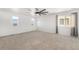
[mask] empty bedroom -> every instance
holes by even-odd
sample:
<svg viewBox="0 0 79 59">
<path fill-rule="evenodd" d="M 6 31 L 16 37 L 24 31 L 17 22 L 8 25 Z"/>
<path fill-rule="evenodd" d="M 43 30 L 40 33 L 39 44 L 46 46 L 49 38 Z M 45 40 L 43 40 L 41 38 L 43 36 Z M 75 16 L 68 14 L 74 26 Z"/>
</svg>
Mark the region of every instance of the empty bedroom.
<svg viewBox="0 0 79 59">
<path fill-rule="evenodd" d="M 0 50 L 78 50 L 79 48 L 79 8 L 0 8 Z"/>
</svg>

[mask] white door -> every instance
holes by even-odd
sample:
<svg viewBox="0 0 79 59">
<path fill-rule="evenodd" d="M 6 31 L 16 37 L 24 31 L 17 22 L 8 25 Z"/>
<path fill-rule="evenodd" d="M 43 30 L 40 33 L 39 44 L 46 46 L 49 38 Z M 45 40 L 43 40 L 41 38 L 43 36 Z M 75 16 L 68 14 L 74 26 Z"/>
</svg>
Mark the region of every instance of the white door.
<svg viewBox="0 0 79 59">
<path fill-rule="evenodd" d="M 74 26 L 74 22 L 75 24 L 73 15 L 64 15 L 62 16 L 58 16 L 58 33 L 62 35 L 72 36 L 71 35 L 71 30 Z"/>
</svg>

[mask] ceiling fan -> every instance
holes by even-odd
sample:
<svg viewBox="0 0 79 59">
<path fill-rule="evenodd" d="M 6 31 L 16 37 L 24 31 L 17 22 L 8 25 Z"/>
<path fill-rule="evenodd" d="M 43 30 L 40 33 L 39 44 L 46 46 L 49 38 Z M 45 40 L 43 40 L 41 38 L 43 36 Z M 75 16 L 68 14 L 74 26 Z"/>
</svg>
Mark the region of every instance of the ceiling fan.
<svg viewBox="0 0 79 59">
<path fill-rule="evenodd" d="M 42 15 L 47 15 L 48 11 L 45 10 L 47 9 L 44 9 L 40 10 L 39 8 L 35 8 L 36 12 L 34 13 L 37 14 L 41 16 Z"/>
</svg>

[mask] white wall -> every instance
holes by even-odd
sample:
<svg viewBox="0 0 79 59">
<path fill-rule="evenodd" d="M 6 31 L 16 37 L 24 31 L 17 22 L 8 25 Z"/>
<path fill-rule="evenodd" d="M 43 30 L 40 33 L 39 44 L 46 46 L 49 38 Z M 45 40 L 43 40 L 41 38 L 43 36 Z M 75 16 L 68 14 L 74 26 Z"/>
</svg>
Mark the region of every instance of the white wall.
<svg viewBox="0 0 79 59">
<path fill-rule="evenodd" d="M 43 16 L 37 17 L 37 22 L 38 30 L 41 31 L 52 33 L 56 33 L 56 15 L 49 15 L 47 16 Z"/>
<path fill-rule="evenodd" d="M 20 14 L 13 13 L 9 12 L 11 13 L 7 12 L 0 11 L 0 36 L 2 36 L 14 34 L 25 32 L 36 30 L 36 25 L 37 24 L 33 23 L 32 18 L 32 16 L 27 16 Z M 12 18 L 11 17 L 14 16 L 18 16 L 19 18 L 19 24 L 17 26 L 13 26 L 12 22 Z M 33 24 L 35 25 L 32 25 Z"/>
</svg>

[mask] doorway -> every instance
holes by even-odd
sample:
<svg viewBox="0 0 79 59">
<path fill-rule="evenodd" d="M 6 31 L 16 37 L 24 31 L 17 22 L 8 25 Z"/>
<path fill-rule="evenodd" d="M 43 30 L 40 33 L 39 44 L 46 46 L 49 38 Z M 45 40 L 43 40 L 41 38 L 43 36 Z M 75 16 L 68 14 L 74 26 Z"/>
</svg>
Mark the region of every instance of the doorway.
<svg viewBox="0 0 79 59">
<path fill-rule="evenodd" d="M 77 13 L 73 13 L 69 15 L 61 15 L 63 16 L 56 15 L 56 33 L 69 36 L 73 36 L 77 37 L 78 35 L 78 17 L 77 19 L 78 15 Z"/>
</svg>

